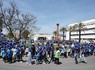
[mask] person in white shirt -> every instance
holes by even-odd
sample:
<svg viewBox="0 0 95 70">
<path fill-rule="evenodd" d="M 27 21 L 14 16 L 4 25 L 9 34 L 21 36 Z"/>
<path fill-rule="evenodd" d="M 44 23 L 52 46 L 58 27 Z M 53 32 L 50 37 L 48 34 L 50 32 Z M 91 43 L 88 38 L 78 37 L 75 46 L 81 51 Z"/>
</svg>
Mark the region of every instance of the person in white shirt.
<svg viewBox="0 0 95 70">
<path fill-rule="evenodd" d="M 13 59 L 12 62 L 16 62 L 17 54 L 17 49 L 15 47 L 13 48 L 12 49 L 13 54 L 12 59 Z"/>
<path fill-rule="evenodd" d="M 28 55 L 27 64 L 30 65 L 31 65 L 32 60 L 32 56 L 30 51 L 29 50 Z"/>
</svg>

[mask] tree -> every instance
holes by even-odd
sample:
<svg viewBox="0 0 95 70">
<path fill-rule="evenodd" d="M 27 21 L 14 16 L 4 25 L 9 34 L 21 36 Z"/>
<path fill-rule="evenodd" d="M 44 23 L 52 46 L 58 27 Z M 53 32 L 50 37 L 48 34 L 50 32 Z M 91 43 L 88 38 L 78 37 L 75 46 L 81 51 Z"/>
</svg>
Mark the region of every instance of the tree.
<svg viewBox="0 0 95 70">
<path fill-rule="evenodd" d="M 27 39 L 29 34 L 31 33 L 27 30 L 24 30 L 22 33 L 22 38 Z"/>
<path fill-rule="evenodd" d="M 3 22 L 3 18 L 2 20 L 3 17 L 2 12 L 1 12 L 3 4 L 2 0 L 0 0 L 0 32 L 2 32 Z"/>
<path fill-rule="evenodd" d="M 79 24 L 76 24 L 72 27 L 75 27 L 75 30 L 79 32 L 79 42 L 81 42 L 81 31 L 83 31 L 87 28 L 83 27 L 86 26 L 84 24 L 80 22 Z"/>
<path fill-rule="evenodd" d="M 28 29 L 30 32 L 33 31 L 37 30 L 37 26 L 35 25 L 36 21 L 36 17 L 32 16 L 34 15 L 28 14 L 22 14 L 17 16 L 17 19 L 18 23 L 14 26 L 18 26 L 16 28 L 19 32 L 19 39 L 21 39 L 21 35 L 24 30 Z"/>
<path fill-rule="evenodd" d="M 53 32 L 53 33 L 56 38 L 56 31 Z"/>
<path fill-rule="evenodd" d="M 64 27 L 63 26 L 60 30 L 62 33 L 63 31 L 63 41 L 64 39 L 64 33 L 68 30 Z"/>
<path fill-rule="evenodd" d="M 16 6 L 15 2 L 10 2 L 10 7 L 6 8 L 3 8 L 1 13 L 2 13 L 4 17 L 3 18 L 3 23 L 4 27 L 8 30 L 9 34 L 9 36 L 10 34 L 12 38 L 15 37 L 15 34 L 13 33 L 18 32 L 19 39 L 21 39 L 22 35 L 21 37 L 22 33 L 22 32 L 24 32 L 24 30 L 28 29 L 30 32 L 36 30 L 37 30 L 37 28 L 36 24 L 35 24 L 37 20 L 36 21 L 36 17 L 31 14 L 27 14 L 29 13 L 25 14 L 21 13 L 20 11 Z"/>
<path fill-rule="evenodd" d="M 15 28 L 14 27 L 16 26 L 14 26 L 16 23 L 16 19 L 15 21 L 17 14 L 18 10 L 15 3 L 13 2 L 11 2 L 10 5 L 10 7 L 6 8 L 2 8 L 2 13 L 4 17 L 3 18 L 3 22 L 4 28 L 5 28 L 9 31 L 9 35 L 12 35 L 9 37 L 15 37 L 14 34 Z"/>
<path fill-rule="evenodd" d="M 7 36 L 9 38 L 13 38 L 13 37 L 12 33 L 8 33 Z M 16 38 L 15 34 L 14 37 L 15 38 Z"/>
<path fill-rule="evenodd" d="M 69 39 L 71 42 L 71 32 L 75 30 L 75 27 L 74 26 L 70 26 L 68 29 L 69 33 Z"/>
</svg>

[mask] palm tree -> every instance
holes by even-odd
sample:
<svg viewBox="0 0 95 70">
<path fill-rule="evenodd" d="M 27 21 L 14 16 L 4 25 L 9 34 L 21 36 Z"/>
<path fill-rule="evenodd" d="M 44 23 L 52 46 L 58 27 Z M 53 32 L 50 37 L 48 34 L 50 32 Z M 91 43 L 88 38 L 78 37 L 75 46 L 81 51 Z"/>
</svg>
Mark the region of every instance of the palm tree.
<svg viewBox="0 0 95 70">
<path fill-rule="evenodd" d="M 87 28 L 83 27 L 86 26 L 84 24 L 80 22 L 81 23 L 77 24 L 74 25 L 75 29 L 75 30 L 79 32 L 79 42 L 81 42 L 81 31 L 83 31 Z"/>
<path fill-rule="evenodd" d="M 59 30 L 62 32 L 63 32 L 63 41 L 64 39 L 64 35 L 67 30 L 65 27 L 63 27 Z"/>
<path fill-rule="evenodd" d="M 75 30 L 75 27 L 74 26 L 70 26 L 68 29 L 69 33 L 69 39 L 71 42 L 71 32 Z"/>
<path fill-rule="evenodd" d="M 53 38 L 56 38 L 56 31 L 53 32 L 53 33 L 55 37 Z"/>
</svg>

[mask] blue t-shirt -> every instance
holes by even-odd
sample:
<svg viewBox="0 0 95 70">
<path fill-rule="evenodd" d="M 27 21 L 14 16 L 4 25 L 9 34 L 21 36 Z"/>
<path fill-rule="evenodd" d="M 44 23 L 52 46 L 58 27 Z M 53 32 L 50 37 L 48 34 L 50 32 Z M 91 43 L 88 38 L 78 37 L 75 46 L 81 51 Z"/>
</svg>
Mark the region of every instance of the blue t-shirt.
<svg viewBox="0 0 95 70">
<path fill-rule="evenodd" d="M 78 42 L 75 43 L 75 48 L 78 48 L 76 49 L 80 48 L 80 43 Z"/>
<path fill-rule="evenodd" d="M 12 51 L 11 50 L 7 50 L 8 58 L 12 57 Z"/>
<path fill-rule="evenodd" d="M 48 43 L 46 46 L 46 50 L 49 51 L 51 50 L 51 47 Z"/>
<path fill-rule="evenodd" d="M 4 38 L 4 34 L 2 32 L 0 35 L 0 38 Z"/>
<path fill-rule="evenodd" d="M 6 55 L 7 53 L 5 48 L 3 48 L 1 49 L 2 55 L 3 58 L 7 56 Z"/>
</svg>

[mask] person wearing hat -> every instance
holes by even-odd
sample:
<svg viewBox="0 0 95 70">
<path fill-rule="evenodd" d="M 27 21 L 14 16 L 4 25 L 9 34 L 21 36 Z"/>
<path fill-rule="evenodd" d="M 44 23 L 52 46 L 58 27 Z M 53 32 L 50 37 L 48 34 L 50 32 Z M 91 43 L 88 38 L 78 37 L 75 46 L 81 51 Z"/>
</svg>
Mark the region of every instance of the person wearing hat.
<svg viewBox="0 0 95 70">
<path fill-rule="evenodd" d="M 1 50 L 1 54 L 4 62 L 6 63 L 6 62 L 7 56 L 6 58 L 7 53 L 5 48 L 2 48 Z"/>
<path fill-rule="evenodd" d="M 10 47 L 9 46 L 7 50 L 7 54 L 8 62 L 11 63 L 12 63 L 12 55 L 13 55 L 12 51 Z"/>
<path fill-rule="evenodd" d="M 30 48 L 29 48 L 31 52 L 32 58 L 34 58 L 36 52 L 36 48 L 33 42 L 30 46 Z"/>
</svg>

